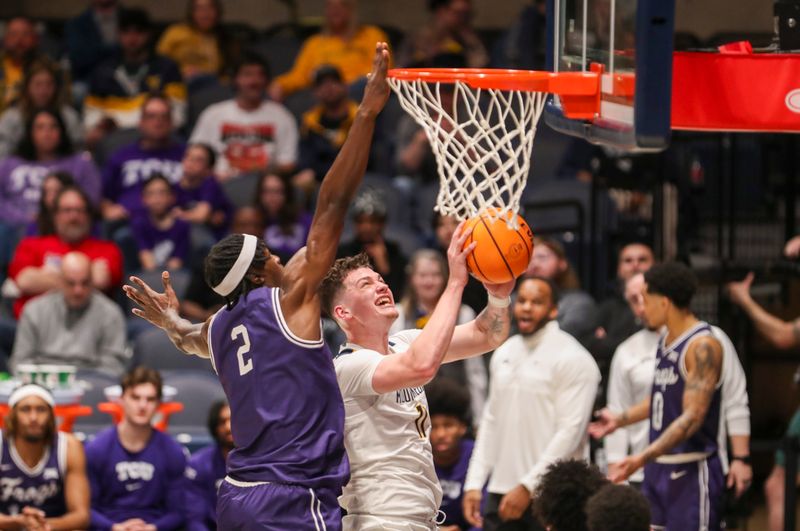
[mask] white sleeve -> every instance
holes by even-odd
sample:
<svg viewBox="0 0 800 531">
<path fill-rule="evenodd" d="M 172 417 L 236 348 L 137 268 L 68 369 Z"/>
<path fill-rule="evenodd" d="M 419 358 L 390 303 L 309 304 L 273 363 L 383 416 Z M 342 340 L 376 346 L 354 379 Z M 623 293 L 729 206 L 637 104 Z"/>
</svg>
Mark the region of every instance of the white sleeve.
<svg viewBox="0 0 800 531">
<path fill-rule="evenodd" d="M 372 396 L 377 395 L 372 385 L 373 374 L 384 357 L 378 352 L 367 349 L 363 349 L 345 354 L 341 354 L 334 359 L 334 363 L 337 379 L 343 399 L 356 396 Z"/>
<path fill-rule="evenodd" d="M 524 475 L 520 483 L 532 492 L 549 465 L 572 455 L 588 436 L 587 431 L 600 380 L 600 372 L 594 361 L 587 352 L 584 356 L 571 358 L 560 364 L 555 383 L 555 417 L 557 421 L 556 431 L 534 467 Z"/>
<path fill-rule="evenodd" d="M 721 343 L 723 351 L 722 389 L 722 401 L 723 413 L 727 427 L 728 436 L 741 435 L 750 435 L 750 414 L 746 384 L 746 377 L 737 352 L 729 337 L 719 329 L 714 327 L 714 334 Z"/>
<path fill-rule="evenodd" d="M 611 361 L 607 394 L 607 407 L 616 413 L 620 413 L 632 405 L 631 383 L 626 376 L 624 368 L 624 351 L 618 347 Z M 627 456 L 629 445 L 628 429 L 620 428 L 605 437 L 604 445 L 607 461 L 611 463 L 619 462 Z"/>
<path fill-rule="evenodd" d="M 275 154 L 276 163 L 281 164 L 294 164 L 298 161 L 299 135 L 297 125 L 293 116 L 285 108 L 281 108 L 281 114 L 278 122 L 279 126 L 275 136 L 276 147 Z"/>
<path fill-rule="evenodd" d="M 482 415 L 473 451 L 470 460 L 464 484 L 463 490 L 482 490 L 491 472 L 496 461 L 497 444 L 496 439 L 499 435 L 497 430 L 496 415 L 497 408 L 502 406 L 494 396 L 497 391 L 497 386 L 493 376 L 496 372 L 495 368 L 505 343 L 496 350 L 491 362 L 490 391 Z"/>
</svg>

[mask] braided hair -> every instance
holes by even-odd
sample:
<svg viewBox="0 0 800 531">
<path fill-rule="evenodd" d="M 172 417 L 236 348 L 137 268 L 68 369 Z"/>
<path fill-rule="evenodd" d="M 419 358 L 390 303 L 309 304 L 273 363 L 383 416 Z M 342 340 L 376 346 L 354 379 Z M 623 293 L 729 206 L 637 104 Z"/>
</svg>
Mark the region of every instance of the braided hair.
<svg viewBox="0 0 800 531">
<path fill-rule="evenodd" d="M 244 234 L 230 234 L 212 247 L 204 263 L 204 277 L 207 284 L 212 288 L 220 284 L 237 260 L 243 246 Z M 254 270 L 262 270 L 266 264 L 266 245 L 262 238 L 258 238 L 255 254 L 249 267 L 248 272 L 231 293 L 224 297 L 228 310 L 232 309 L 237 303 L 240 297 L 261 286 L 255 283 L 247 275 Z"/>
</svg>

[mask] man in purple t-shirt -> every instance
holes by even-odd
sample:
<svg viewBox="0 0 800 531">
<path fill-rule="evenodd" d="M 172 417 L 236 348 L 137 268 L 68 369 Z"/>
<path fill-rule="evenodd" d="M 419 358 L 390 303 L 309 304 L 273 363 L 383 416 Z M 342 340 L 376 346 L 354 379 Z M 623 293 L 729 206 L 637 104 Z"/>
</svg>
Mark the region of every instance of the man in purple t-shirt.
<svg viewBox="0 0 800 531">
<path fill-rule="evenodd" d="M 145 367 L 137 367 L 124 376 L 121 383 L 123 418 L 119 424 L 102 431 L 85 447 L 91 491 L 91 530 L 104 531 L 123 529 L 139 529 L 145 531 L 161 531 L 181 529 L 185 523 L 186 507 L 186 458 L 183 447 L 167 435 L 153 428 L 152 422 L 161 400 L 162 382 L 158 371 Z"/>
<path fill-rule="evenodd" d="M 105 221 L 118 222 L 127 220 L 134 214 L 142 209 L 141 196 L 143 183 L 156 172 L 163 175 L 174 185 L 180 178 L 181 163 L 186 145 L 174 141 L 170 102 L 164 96 L 151 95 L 143 103 L 139 126 L 140 138 L 132 144 L 123 147 L 113 154 L 103 169 L 103 198 L 101 202 L 102 217 Z"/>
<path fill-rule="evenodd" d="M 179 304 L 166 271 L 162 276 L 165 293 L 156 293 L 139 278 L 131 277 L 139 289 L 128 286 L 124 292 L 139 306 L 134 313 L 163 329 L 182 351 L 209 359 L 218 374 L 231 408 L 231 422 L 235 447 L 228 456 L 227 475 L 220 488 L 217 507 L 219 529 L 326 529 L 330 531 L 341 530 L 341 514 L 337 499 L 349 477 L 349 465 L 344 447 L 344 409 L 329 349 L 322 339 L 319 286 L 334 261 L 347 210 L 363 178 L 376 117 L 388 99 L 389 89 L 386 77 L 389 61 L 388 44 L 377 43 L 373 70 L 349 136 L 320 188 L 315 215 L 305 247 L 292 257 L 285 267 L 275 260 L 262 240 L 252 235 L 233 234 L 214 246 L 206 260 L 206 282 L 226 300 L 226 306 L 202 324 L 194 324 L 178 317 Z"/>
</svg>

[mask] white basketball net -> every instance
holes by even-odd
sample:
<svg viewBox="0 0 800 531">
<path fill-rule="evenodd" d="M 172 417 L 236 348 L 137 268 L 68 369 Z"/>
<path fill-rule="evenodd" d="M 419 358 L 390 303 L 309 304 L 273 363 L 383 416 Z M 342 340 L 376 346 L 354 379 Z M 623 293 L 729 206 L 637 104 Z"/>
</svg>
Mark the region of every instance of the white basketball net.
<svg viewBox="0 0 800 531">
<path fill-rule="evenodd" d="M 548 93 L 530 91 L 487 89 L 475 89 L 460 81 L 454 83 L 452 108 L 445 109 L 441 98 L 443 91 L 440 82 L 411 81 L 389 78 L 390 85 L 399 98 L 400 104 L 425 131 L 436 159 L 440 185 L 435 211 L 463 220 L 484 212 L 492 219 L 505 219 L 509 227 L 517 229 L 516 217 L 530 169 L 532 146 L 538 124 Z"/>
</svg>

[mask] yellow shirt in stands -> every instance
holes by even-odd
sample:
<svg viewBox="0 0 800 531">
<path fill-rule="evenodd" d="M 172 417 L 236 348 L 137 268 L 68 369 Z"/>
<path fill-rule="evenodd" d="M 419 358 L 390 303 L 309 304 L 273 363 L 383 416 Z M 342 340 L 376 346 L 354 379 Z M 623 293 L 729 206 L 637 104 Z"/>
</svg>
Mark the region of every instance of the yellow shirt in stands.
<svg viewBox="0 0 800 531">
<path fill-rule="evenodd" d="M 21 66 L 15 63 L 11 58 L 6 56 L 2 60 L 3 75 L 0 84 L 0 93 L 3 97 L 0 101 L 0 110 L 6 106 L 11 104 L 19 97 L 23 73 Z"/>
<path fill-rule="evenodd" d="M 179 65 L 182 75 L 186 79 L 202 74 L 217 75 L 220 71 L 222 59 L 220 54 L 216 35 L 203 33 L 186 24 L 172 24 L 164 33 L 158 43 L 157 52 L 162 55 L 169 57 Z"/>
<path fill-rule="evenodd" d="M 388 42 L 388 38 L 382 30 L 373 26 L 366 25 L 360 27 L 348 42 L 336 36 L 318 34 L 308 38 L 302 47 L 291 70 L 285 74 L 278 77 L 275 81 L 287 95 L 293 92 L 307 88 L 311 86 L 315 70 L 322 65 L 329 64 L 336 66 L 341 72 L 345 82 L 349 84 L 361 77 L 365 76 L 370 72 L 377 42 Z"/>
</svg>

